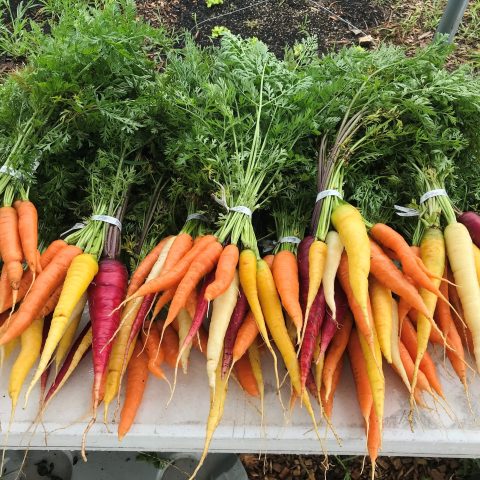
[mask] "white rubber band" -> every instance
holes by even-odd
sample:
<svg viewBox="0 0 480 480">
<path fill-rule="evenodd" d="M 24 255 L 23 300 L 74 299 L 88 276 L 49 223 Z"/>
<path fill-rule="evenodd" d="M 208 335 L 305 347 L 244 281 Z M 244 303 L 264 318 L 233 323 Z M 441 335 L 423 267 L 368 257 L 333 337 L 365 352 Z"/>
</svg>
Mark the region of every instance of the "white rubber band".
<svg viewBox="0 0 480 480">
<path fill-rule="evenodd" d="M 76 230 L 78 230 L 86 226 L 85 223 L 81 222 L 77 222 L 79 223 L 74 224 L 71 228 L 60 234 L 60 237 L 64 237 L 70 232 Z"/>
<path fill-rule="evenodd" d="M 329 196 L 334 196 L 343 199 L 342 195 L 338 190 L 334 189 L 328 189 L 320 192 L 317 195 L 315 203 Z"/>
<path fill-rule="evenodd" d="M 7 165 L 2 165 L 4 166 L 0 167 L 0 173 L 3 173 L 8 175 L 14 178 L 21 180 L 23 177 L 22 173 L 19 171 Z"/>
<path fill-rule="evenodd" d="M 114 217 L 107 215 L 93 215 L 90 220 L 95 220 L 100 221 L 114 225 L 121 231 L 122 229 L 122 223 L 115 217 Z"/>
<path fill-rule="evenodd" d="M 420 212 L 417 210 L 413 208 L 406 207 L 398 205 L 394 205 L 395 212 L 398 216 L 405 217 L 410 217 L 419 216 Z"/>
<path fill-rule="evenodd" d="M 205 222 L 208 222 L 208 220 L 206 216 L 202 214 L 198 213 L 192 213 L 187 216 L 185 223 L 191 220 L 197 220 Z"/>
<path fill-rule="evenodd" d="M 437 189 L 431 190 L 422 195 L 422 196 L 419 201 L 421 205 L 429 199 L 438 196 L 445 196 L 449 197 L 445 189 L 441 188 L 442 189 Z"/>
<path fill-rule="evenodd" d="M 245 206 L 235 206 L 233 207 L 228 207 L 228 210 L 231 211 L 244 214 L 245 215 L 250 217 L 252 216 L 252 212 L 251 209 Z"/>
<path fill-rule="evenodd" d="M 301 241 L 301 239 L 295 236 L 288 236 L 279 238 L 276 243 L 280 244 L 285 243 L 299 244 Z"/>
</svg>

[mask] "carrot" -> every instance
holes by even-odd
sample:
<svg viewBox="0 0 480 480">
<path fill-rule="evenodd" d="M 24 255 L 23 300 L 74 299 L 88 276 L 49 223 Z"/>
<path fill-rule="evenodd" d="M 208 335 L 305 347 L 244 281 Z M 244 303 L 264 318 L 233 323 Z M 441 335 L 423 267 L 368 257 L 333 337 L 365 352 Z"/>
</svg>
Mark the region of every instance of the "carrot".
<svg viewBox="0 0 480 480">
<path fill-rule="evenodd" d="M 257 341 L 254 341 L 248 350 L 248 357 L 251 365 L 252 371 L 256 381 L 257 388 L 259 392 L 260 399 L 261 419 L 261 423 L 263 426 L 264 404 L 264 380 L 261 366 L 261 362 L 259 346 Z"/>
<path fill-rule="evenodd" d="M 177 316 L 177 322 L 179 327 L 177 332 L 179 339 L 179 348 L 181 344 L 182 345 L 191 327 L 192 322 L 192 318 L 189 313 L 185 308 L 181 308 Z M 177 358 L 175 371 L 177 371 L 177 366 L 180 361 L 182 368 L 184 374 L 187 374 L 188 368 L 188 360 L 192 344 L 191 343 L 184 349 L 182 349 L 182 355 L 179 354 Z"/>
<path fill-rule="evenodd" d="M 253 314 L 250 310 L 246 316 L 238 332 L 233 348 L 232 352 L 233 358 L 233 364 L 237 361 L 242 357 L 258 336 L 259 330 Z"/>
<path fill-rule="evenodd" d="M 209 337 L 207 347 L 207 374 L 209 381 L 209 385 L 211 389 L 215 389 L 216 371 L 219 362 L 221 363 L 221 356 L 225 335 L 237 301 L 239 285 L 239 281 L 238 274 L 235 274 L 234 279 L 227 290 L 213 301 L 213 306 L 209 329 Z"/>
<path fill-rule="evenodd" d="M 357 302 L 365 320 L 370 327 L 370 334 L 365 331 L 365 336 L 369 341 L 372 325 L 369 318 L 367 306 L 368 300 L 368 277 L 370 270 L 370 244 L 366 229 L 365 224 L 359 211 L 348 203 L 341 202 L 332 210 L 331 220 L 333 225 L 339 234 L 341 240 L 344 245 L 348 258 L 348 276 L 353 297 Z M 364 330 L 360 328 L 362 334 Z"/>
<path fill-rule="evenodd" d="M 474 347 L 474 351 L 477 367 L 480 371 L 480 290 L 476 274 L 473 253 L 472 241 L 467 229 L 463 224 L 454 222 L 448 225 L 444 230 L 445 240 L 450 265 L 457 287 L 458 295 L 460 299 L 466 323 L 471 333 Z"/>
<path fill-rule="evenodd" d="M 277 364 L 277 358 L 269 339 L 263 311 L 259 297 L 260 279 L 268 268 L 267 276 L 273 280 L 270 269 L 266 263 L 262 260 L 258 260 L 258 265 L 263 266 L 262 275 L 259 276 L 256 256 L 253 251 L 248 249 L 241 252 L 239 260 L 239 275 L 240 283 L 247 299 L 251 310 L 254 316 L 260 334 L 271 354 L 274 360 L 274 367 L 277 384 L 279 386 L 279 382 Z"/>
<path fill-rule="evenodd" d="M 123 406 L 121 411 L 118 429 L 118 439 L 121 441 L 131 428 L 140 405 L 144 394 L 148 378 L 148 359 L 147 355 L 142 349 L 141 343 L 137 342 L 132 356 L 129 362 L 127 370 L 127 381 L 125 398 Z"/>
<path fill-rule="evenodd" d="M 297 259 L 294 253 L 288 250 L 282 250 L 275 255 L 272 267 L 272 272 L 276 287 L 280 297 L 283 307 L 292 320 L 296 328 L 298 341 L 300 340 L 303 318 L 302 311 L 299 300 L 299 283 Z"/>
<path fill-rule="evenodd" d="M 326 308 L 325 297 L 321 286 L 310 309 L 307 308 L 308 318 L 306 324 L 305 333 L 301 344 L 299 357 L 301 380 L 301 387 L 304 389 L 309 371 L 311 366 L 316 340 L 325 318 Z"/>
<path fill-rule="evenodd" d="M 38 316 L 45 303 L 56 288 L 61 285 L 65 278 L 70 265 L 73 259 L 81 253 L 81 249 L 75 246 L 67 246 L 59 251 L 58 255 L 53 259 L 37 277 L 28 295 L 21 304 L 17 312 L 15 320 L 3 334 L 0 339 L 0 345 L 7 343 L 12 339 L 22 334 L 28 327 Z"/>
<path fill-rule="evenodd" d="M 260 394 L 257 382 L 252 367 L 248 353 L 247 353 L 236 362 L 234 368 L 235 375 L 244 391 L 249 395 L 257 398 Z"/>
<path fill-rule="evenodd" d="M 382 427 L 377 416 L 374 408 L 372 406 L 370 414 L 369 423 L 370 427 L 367 433 L 367 448 L 369 456 L 371 461 L 372 467 L 371 479 L 374 480 L 375 476 L 375 468 L 379 450 L 382 444 Z"/>
<path fill-rule="evenodd" d="M 177 315 L 181 308 L 185 306 L 188 297 L 195 288 L 202 278 L 213 270 L 220 256 L 223 249 L 222 245 L 215 240 L 203 246 L 201 251 L 197 254 L 195 259 L 191 263 L 178 285 L 171 303 L 165 323 L 165 325 L 169 325 Z M 195 246 L 192 251 L 197 247 Z"/>
<path fill-rule="evenodd" d="M 429 270 L 425 264 L 414 255 L 412 255 L 412 251 L 409 245 L 401 235 L 393 229 L 384 224 L 375 224 L 370 231 L 371 235 L 381 243 L 395 252 L 401 262 L 403 271 L 416 282 L 415 283 L 438 296 L 440 296 L 440 292 L 438 288 L 431 278 L 439 280 L 442 278 Z"/>
<path fill-rule="evenodd" d="M 402 362 L 410 382 L 411 384 L 412 382 L 415 368 L 414 363 L 405 346 L 401 340 L 399 342 L 399 350 Z M 424 391 L 433 395 L 433 393 L 431 389 L 427 379 L 421 370 L 420 372 L 419 370 L 416 385 L 416 389 Z"/>
<path fill-rule="evenodd" d="M 320 391 L 321 393 L 321 400 L 325 417 L 330 420 L 332 415 L 334 395 L 340 381 L 341 374 L 343 369 L 343 357 L 337 364 L 334 372 L 332 376 L 330 395 L 326 398 L 326 390 L 323 385 Z"/>
<path fill-rule="evenodd" d="M 18 291 L 23 272 L 22 262 L 23 256 L 18 228 L 18 214 L 14 207 L 6 205 L 0 208 L 0 254 L 4 263 L 11 289 L 13 290 L 13 305 L 16 305 L 16 292 Z"/>
<path fill-rule="evenodd" d="M 174 287 L 170 289 L 163 292 L 156 302 L 153 310 L 152 317 L 153 319 L 157 318 L 157 317 L 162 309 L 172 300 L 175 294 L 176 288 L 177 287 Z"/>
<path fill-rule="evenodd" d="M 317 435 L 317 424 L 310 400 L 307 392 L 302 389 L 300 371 L 298 362 L 293 345 L 290 339 L 286 328 L 281 305 L 270 269 L 263 260 L 259 260 L 257 270 L 258 296 L 262 309 L 265 313 L 265 319 L 273 339 L 277 347 L 281 354 L 290 377 L 293 388 L 298 396 L 300 396 L 312 420 Z"/>
<path fill-rule="evenodd" d="M 35 278 L 37 271 L 37 255 L 38 233 L 38 216 L 36 207 L 31 201 L 25 200 L 24 201 L 18 200 L 14 204 L 18 217 L 18 231 L 24 258 L 26 260 L 28 267 L 33 273 L 33 278 Z"/>
<path fill-rule="evenodd" d="M 128 287 L 126 296 L 128 297 L 137 291 L 144 282 L 154 265 L 157 261 L 162 251 L 166 245 L 172 238 L 172 236 L 168 236 L 160 241 L 145 257 L 140 263 L 132 275 L 130 279 Z"/>
<path fill-rule="evenodd" d="M 464 321 L 464 317 L 463 310 L 457 289 L 453 283 L 449 285 L 449 299 L 454 310 L 458 314 L 452 314 L 451 317 L 453 321 L 458 333 L 461 335 L 462 343 L 467 349 L 470 353 L 474 352 L 472 335 L 470 331 L 467 327 Z M 453 274 L 449 268 L 448 275 L 448 279 L 453 282 Z"/>
<path fill-rule="evenodd" d="M 223 351 L 222 372 L 222 376 L 225 376 L 231 367 L 233 360 L 233 349 L 238 332 L 248 312 L 248 302 L 240 286 L 236 304 L 234 309 L 225 335 Z"/>
<path fill-rule="evenodd" d="M 160 332 L 163 332 L 162 347 L 164 351 L 165 355 L 165 360 L 170 367 L 175 368 L 179 352 L 179 343 L 178 336 L 176 332 L 172 326 L 169 326 L 163 329 L 163 321 L 161 321 L 156 325 Z"/>
<path fill-rule="evenodd" d="M 400 306 L 392 297 L 391 302 L 392 317 L 391 343 L 392 365 L 397 373 L 400 377 L 409 392 L 411 392 L 411 387 L 409 379 L 403 363 L 401 357 L 399 346 L 399 342 L 401 327 L 402 329 L 399 319 L 399 314 Z"/>
<path fill-rule="evenodd" d="M 309 279 L 309 251 L 310 247 L 314 240 L 314 236 L 307 236 L 302 240 L 298 246 L 297 253 L 297 259 L 299 275 L 299 281 L 300 291 L 299 296 L 300 303 L 302 310 L 302 312 L 304 315 L 306 310 L 308 297 Z"/>
<path fill-rule="evenodd" d="M 341 360 L 348 343 L 353 324 L 353 320 L 351 315 L 348 311 L 344 317 L 342 326 L 333 337 L 329 348 L 326 354 L 325 359 L 322 377 L 322 383 L 325 387 L 325 395 L 327 399 L 330 397 L 332 387 L 333 375 L 338 364 Z"/>
<path fill-rule="evenodd" d="M 362 416 L 365 421 L 367 436 L 369 431 L 370 421 L 370 412 L 372 409 L 373 403 L 373 399 L 367 371 L 367 366 L 365 361 L 356 329 L 352 329 L 348 343 L 348 353 L 352 372 L 355 383 L 358 402 Z"/>
<path fill-rule="evenodd" d="M 309 251 L 309 278 L 306 309 L 305 318 L 308 319 L 310 310 L 316 297 L 320 287 L 324 271 L 327 253 L 327 246 L 325 242 L 315 239 L 310 246 Z M 306 321 L 303 326 L 301 342 L 303 340 L 307 323 Z"/>
<path fill-rule="evenodd" d="M 421 362 L 426 352 L 432 326 L 432 321 L 437 301 L 437 295 L 422 287 L 420 293 L 428 309 L 428 317 L 419 312 L 417 319 L 417 348 L 414 372 L 412 383 L 411 405 L 413 406 L 413 395 Z M 440 278 L 445 269 L 445 245 L 442 233 L 438 228 L 428 228 L 421 241 L 421 252 L 422 260 L 426 266 L 432 273 Z M 437 288 L 440 286 L 440 280 L 434 280 Z"/>
<path fill-rule="evenodd" d="M 47 338 L 35 373 L 27 391 L 26 402 L 33 387 L 40 378 L 50 361 L 67 327 L 73 313 L 98 271 L 98 264 L 96 259 L 93 255 L 84 253 L 74 258 L 69 268 L 62 288 L 60 297 L 56 306 Z"/>
<path fill-rule="evenodd" d="M 372 310 L 373 318 L 378 337 L 381 350 L 388 363 L 392 363 L 391 341 L 392 335 L 392 295 L 390 290 L 373 277 L 370 277 L 369 290 L 372 306 Z"/>
<path fill-rule="evenodd" d="M 220 295 L 225 292 L 233 280 L 239 259 L 239 248 L 234 244 L 228 244 L 223 250 L 220 256 L 215 273 L 215 280 L 207 288 L 205 292 L 205 299 L 208 301 L 212 301 Z"/>
<path fill-rule="evenodd" d="M 148 370 L 155 376 L 160 379 L 167 380 L 161 366 L 165 358 L 164 348 L 160 343 L 160 337 L 158 329 L 155 325 L 151 325 L 147 335 L 147 333 L 142 331 L 142 340 L 148 359 Z"/>
<path fill-rule="evenodd" d="M 58 253 L 68 245 L 65 241 L 60 239 L 55 239 L 57 240 L 52 241 L 46 249 L 40 256 L 40 263 L 42 270 L 58 255 Z"/>
<path fill-rule="evenodd" d="M 0 277 L 0 311 L 4 311 L 7 309 L 3 307 L 8 301 L 8 300 L 12 298 L 12 292 L 9 281 L 7 273 L 7 269 L 5 263 L 2 266 Z M 18 301 L 22 300 L 19 297 Z M 18 294 L 17 292 L 17 296 L 19 296 Z M 20 285 L 19 288 L 20 291 Z"/>
<path fill-rule="evenodd" d="M 338 270 L 337 271 L 337 276 L 344 292 L 345 293 L 358 330 L 366 338 L 369 345 L 373 345 L 373 338 L 372 323 L 368 316 L 368 310 L 367 312 L 367 316 L 354 297 L 353 291 L 350 284 L 349 265 L 345 251 L 342 255 Z"/>
<path fill-rule="evenodd" d="M 325 241 L 327 245 L 327 256 L 322 280 L 326 302 L 330 309 L 333 320 L 336 320 L 335 284 L 335 279 L 341 257 L 344 247 L 342 242 L 338 233 L 332 230 L 327 235 Z"/>
<path fill-rule="evenodd" d="M 192 239 L 188 244 L 188 238 L 183 240 L 179 246 L 177 242 L 184 234 L 180 234 L 175 240 L 171 247 L 163 269 L 161 275 L 145 283 L 129 298 L 133 298 L 167 290 L 179 284 L 198 255 L 202 253 L 212 243 L 218 243 L 213 235 L 207 235 L 201 238 L 192 248 L 191 245 Z M 170 263 L 173 263 L 172 258 L 177 258 L 180 251 L 183 253 L 182 257 L 174 264 L 170 268 Z"/>
<path fill-rule="evenodd" d="M 475 270 L 476 270 L 477 280 L 479 283 L 480 285 L 480 250 L 476 245 L 472 243 L 473 252 L 474 256 Z"/>
<path fill-rule="evenodd" d="M 428 317 L 430 313 L 421 296 L 418 292 L 414 285 L 409 282 L 402 273 L 375 242 L 371 241 L 371 273 L 379 282 L 402 298 L 412 307 L 421 312 Z"/>
<path fill-rule="evenodd" d="M 425 375 L 430 386 L 444 399 L 444 396 L 440 382 L 432 359 L 428 351 L 426 351 L 420 363 L 420 369 Z M 403 322 L 401 333 L 401 340 L 413 360 L 415 359 L 417 352 L 417 336 L 414 328 L 408 317 Z"/>
</svg>

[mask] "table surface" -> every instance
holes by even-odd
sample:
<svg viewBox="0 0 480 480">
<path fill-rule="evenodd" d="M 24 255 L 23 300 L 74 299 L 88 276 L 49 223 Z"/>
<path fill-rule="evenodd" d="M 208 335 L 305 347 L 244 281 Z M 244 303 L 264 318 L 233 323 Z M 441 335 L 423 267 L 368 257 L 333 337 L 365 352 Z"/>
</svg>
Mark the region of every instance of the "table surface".
<svg viewBox="0 0 480 480">
<path fill-rule="evenodd" d="M 199 352 L 192 351 L 188 375 L 179 374 L 176 390 L 172 403 L 166 408 L 169 392 L 167 384 L 150 376 L 145 395 L 134 426 L 122 442 L 118 442 L 115 423 L 107 428 L 100 420 L 89 432 L 86 450 L 185 451 L 198 451 L 202 449 L 209 406 L 209 396 L 204 359 Z M 411 432 L 408 421 L 408 396 L 406 390 L 389 366 L 385 365 L 386 387 L 386 399 L 382 455 L 440 456 L 471 457 L 480 456 L 480 425 L 469 409 L 464 390 L 457 377 L 453 377 L 448 359 L 445 370 L 441 353 L 438 352 L 439 373 L 448 404 L 451 408 L 450 414 L 438 403 L 429 402 L 434 410 L 420 412 L 415 421 L 415 433 Z M 275 392 L 271 361 L 265 352 L 263 356 L 266 395 L 264 428 L 260 425 L 259 400 L 245 395 L 233 380 L 229 389 L 223 419 L 214 436 L 210 452 L 321 453 L 321 447 L 305 409 L 297 402 L 293 412 L 284 415 Z M 38 405 L 38 389 L 32 394 L 27 409 L 22 409 L 23 392 L 7 442 L 8 448 L 39 448 L 76 450 L 80 447 L 82 434 L 90 415 L 91 387 L 93 372 L 91 359 L 88 355 L 61 391 L 52 401 L 44 417 L 43 425 L 32 428 Z M 327 451 L 332 454 L 365 454 L 365 435 L 349 365 L 347 360 L 335 398 L 332 422 L 341 441 L 341 446 L 322 423 L 320 430 Z M 2 392 L 0 414 L 4 444 L 10 409 L 8 390 L 9 361 L 5 364 L 0 380 Z M 476 377 L 469 386 L 476 419 L 480 418 L 479 412 L 480 382 Z M 287 385 L 282 389 L 284 401 L 288 405 L 289 391 Z M 166 365 L 165 370 L 171 376 L 173 372 Z M 103 407 L 98 417 L 103 420 Z"/>
</svg>

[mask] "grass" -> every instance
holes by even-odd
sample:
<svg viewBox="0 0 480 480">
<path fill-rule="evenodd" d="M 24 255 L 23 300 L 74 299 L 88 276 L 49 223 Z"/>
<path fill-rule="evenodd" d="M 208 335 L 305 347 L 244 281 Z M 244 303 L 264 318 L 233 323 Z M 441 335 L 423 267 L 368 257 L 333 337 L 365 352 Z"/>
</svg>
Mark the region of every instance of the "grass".
<svg viewBox="0 0 480 480">
<path fill-rule="evenodd" d="M 390 7 L 392 12 L 391 22 L 378 28 L 379 36 L 387 40 L 391 40 L 396 43 L 405 44 L 414 48 L 431 40 L 446 6 L 447 0 L 416 0 L 408 2 L 404 0 L 394 0 L 390 2 L 383 0 L 376 0 L 380 5 Z M 476 68 L 480 68 L 480 0 L 470 0 L 458 32 L 454 41 L 458 48 L 452 58 L 452 64 L 467 62 L 473 64 Z"/>
</svg>

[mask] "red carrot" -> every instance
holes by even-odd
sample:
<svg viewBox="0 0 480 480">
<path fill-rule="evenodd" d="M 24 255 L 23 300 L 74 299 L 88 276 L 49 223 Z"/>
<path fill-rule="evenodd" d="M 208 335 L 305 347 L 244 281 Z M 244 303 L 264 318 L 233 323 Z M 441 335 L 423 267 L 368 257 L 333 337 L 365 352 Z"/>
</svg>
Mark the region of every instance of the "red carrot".
<svg viewBox="0 0 480 480">
<path fill-rule="evenodd" d="M 310 247 L 314 240 L 314 236 L 306 236 L 300 243 L 298 247 L 297 254 L 298 269 L 299 273 L 300 297 L 300 304 L 302 308 L 303 315 L 305 315 L 306 308 L 308 299 L 309 277 L 309 253 Z"/>
</svg>

